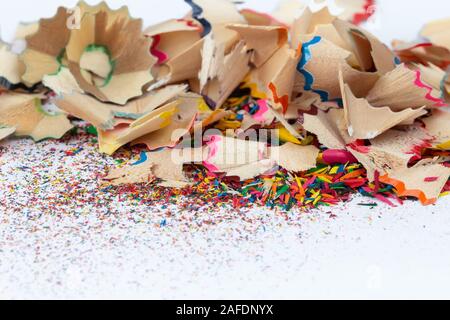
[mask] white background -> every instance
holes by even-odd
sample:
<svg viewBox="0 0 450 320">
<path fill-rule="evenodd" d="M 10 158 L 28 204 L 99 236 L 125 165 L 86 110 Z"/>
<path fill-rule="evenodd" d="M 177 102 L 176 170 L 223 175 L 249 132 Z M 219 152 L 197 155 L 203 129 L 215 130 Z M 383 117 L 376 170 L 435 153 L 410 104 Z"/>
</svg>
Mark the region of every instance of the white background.
<svg viewBox="0 0 450 320">
<path fill-rule="evenodd" d="M 378 0 L 379 8 L 378 18 L 379 24 L 372 31 L 388 43 L 393 39 L 414 40 L 422 25 L 430 20 L 450 16 L 450 0 Z M 42 0 L 38 1 L 26 0 L 12 0 L 10 1 L 1 1 L 0 8 L 0 27 L 2 31 L 2 35 L 5 40 L 10 40 L 14 33 L 16 25 L 20 22 L 28 22 L 35 21 L 41 17 L 50 17 L 55 14 L 57 6 L 61 5 L 74 7 L 78 0 Z M 165 19 L 183 16 L 190 8 L 182 0 L 107 0 L 108 4 L 114 8 L 124 5 L 128 5 L 133 16 L 143 18 L 146 25 L 165 20 Z M 246 7 L 269 12 L 276 7 L 278 0 L 246 0 Z M 89 0 L 87 2 L 93 4 L 98 2 Z"/>
</svg>

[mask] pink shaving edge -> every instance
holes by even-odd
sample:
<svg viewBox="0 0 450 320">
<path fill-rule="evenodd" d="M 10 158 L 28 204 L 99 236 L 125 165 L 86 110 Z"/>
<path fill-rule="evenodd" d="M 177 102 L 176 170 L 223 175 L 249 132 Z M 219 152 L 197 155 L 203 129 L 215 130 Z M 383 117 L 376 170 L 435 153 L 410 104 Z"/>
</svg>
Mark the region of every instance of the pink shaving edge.
<svg viewBox="0 0 450 320">
<path fill-rule="evenodd" d="M 356 141 L 352 143 L 347 145 L 350 148 L 360 153 L 364 154 L 368 154 L 371 150 L 370 146 L 368 146 L 364 145 L 364 141 L 360 140 L 356 140 Z"/>
<path fill-rule="evenodd" d="M 269 110 L 267 103 L 267 101 L 263 99 L 260 100 L 259 99 L 257 103 L 259 107 L 259 108 L 258 112 L 253 115 L 253 118 L 257 121 L 261 123 L 264 123 L 266 119 L 265 120 L 265 116 Z"/>
<path fill-rule="evenodd" d="M 352 20 L 352 23 L 356 25 L 360 25 L 362 23 L 366 21 L 374 15 L 376 11 L 376 5 L 375 0 L 366 0 L 364 5 L 363 6 L 363 11 L 358 13 L 355 13 Z"/>
<path fill-rule="evenodd" d="M 167 54 L 157 49 L 157 48 L 161 41 L 161 36 L 159 35 L 157 35 L 152 37 L 154 40 L 151 47 L 150 51 L 152 55 L 156 57 L 158 59 L 157 64 L 159 65 L 165 63 L 168 59 L 169 58 Z"/>
<path fill-rule="evenodd" d="M 151 37 L 154 39 L 154 40 L 150 49 L 151 54 L 157 58 L 158 59 L 157 64 L 158 65 L 165 63 L 169 58 L 169 57 L 165 52 L 161 51 L 157 48 L 161 41 L 161 35 L 156 35 Z M 195 30 L 201 32 L 202 28 L 201 27 L 196 25 L 193 21 L 184 19 L 179 19 L 176 21 L 185 23 L 188 27 L 192 27 L 194 31 Z"/>
<path fill-rule="evenodd" d="M 414 44 L 409 47 L 406 47 L 399 50 L 398 51 L 410 50 L 418 48 L 430 47 L 434 45 L 433 44 L 429 42 L 425 42 L 423 43 L 418 43 Z"/>
<path fill-rule="evenodd" d="M 416 79 L 414 83 L 416 86 L 422 89 L 426 89 L 427 93 L 425 97 L 426 99 L 436 103 L 435 106 L 438 107 L 442 107 L 447 106 L 447 105 L 444 100 L 440 99 L 442 98 L 437 98 L 433 97 L 431 93 L 432 93 L 433 89 L 432 87 L 424 83 L 421 79 L 421 74 L 420 70 L 416 70 Z"/>
<path fill-rule="evenodd" d="M 218 136 L 219 135 L 215 135 L 210 137 L 206 144 L 209 148 L 209 152 L 207 160 L 204 161 L 203 164 L 210 172 L 215 172 L 219 171 L 218 167 L 212 164 L 211 161 L 217 154 L 218 152 L 218 143 L 222 141 L 222 137 Z"/>
</svg>

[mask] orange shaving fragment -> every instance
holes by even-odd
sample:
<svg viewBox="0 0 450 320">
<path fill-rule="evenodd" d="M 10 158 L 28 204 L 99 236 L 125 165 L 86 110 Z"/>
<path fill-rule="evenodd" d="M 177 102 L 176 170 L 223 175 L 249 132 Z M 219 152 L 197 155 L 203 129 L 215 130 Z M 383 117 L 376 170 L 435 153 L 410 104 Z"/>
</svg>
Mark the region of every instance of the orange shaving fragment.
<svg viewBox="0 0 450 320">
<path fill-rule="evenodd" d="M 364 169 L 360 169 L 355 171 L 354 171 L 347 174 L 343 176 L 340 180 L 343 181 L 348 179 L 352 179 L 357 178 L 360 176 L 365 174 L 366 170 Z"/>
<path fill-rule="evenodd" d="M 274 102 L 278 104 L 281 104 L 283 109 L 283 114 L 286 114 L 287 111 L 289 106 L 289 96 L 287 95 L 285 95 L 281 97 L 278 96 L 277 89 L 274 83 L 271 82 L 269 85 L 269 88 L 273 94 Z"/>
<path fill-rule="evenodd" d="M 398 196 L 403 197 L 413 197 L 419 199 L 421 203 L 425 206 L 431 205 L 436 203 L 438 199 L 434 198 L 428 199 L 424 192 L 420 190 L 408 190 L 405 185 L 402 181 L 391 178 L 387 175 L 383 175 L 385 176 L 380 177 L 380 182 L 390 185 L 391 185 L 397 190 Z"/>
</svg>

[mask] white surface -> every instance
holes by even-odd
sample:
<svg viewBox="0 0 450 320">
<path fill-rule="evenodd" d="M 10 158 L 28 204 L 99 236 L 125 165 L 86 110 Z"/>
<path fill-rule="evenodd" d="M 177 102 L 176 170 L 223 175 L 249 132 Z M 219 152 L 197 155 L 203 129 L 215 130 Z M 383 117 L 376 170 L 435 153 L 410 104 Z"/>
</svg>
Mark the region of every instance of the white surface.
<svg viewBox="0 0 450 320">
<path fill-rule="evenodd" d="M 113 164 L 111 160 L 98 154 L 95 145 L 84 142 L 54 143 L 49 141 L 37 144 L 29 140 L 12 140 L 0 143 L 7 150 L 0 158 L 0 206 L 5 206 L 0 215 L 0 298 L 63 299 L 222 299 L 403 298 L 450 298 L 450 216 L 449 211 L 450 197 L 442 198 L 436 206 L 422 207 L 418 202 L 406 202 L 403 207 L 392 208 L 381 205 L 373 209 L 357 204 L 372 203 L 373 199 L 356 197 L 352 202 L 333 208 L 325 208 L 309 213 L 291 213 L 288 220 L 281 212 L 258 210 L 236 212 L 180 211 L 175 207 L 163 208 L 159 206 L 147 207 L 128 200 L 119 201 L 93 193 L 99 189 L 96 174 L 104 174 L 105 166 Z M 67 206 L 60 205 L 55 210 L 51 197 L 66 189 L 66 183 L 72 185 L 77 180 L 87 192 L 104 201 L 102 206 L 96 206 L 97 200 L 87 204 L 83 202 L 83 195 L 71 197 Z M 84 150 L 75 156 L 66 158 L 64 151 L 83 144 Z M 167 226 L 159 226 L 164 218 Z M 30 170 L 36 165 L 40 170 Z"/>
<path fill-rule="evenodd" d="M 19 194 L 13 200 L 24 205 L 20 212 L 0 210 L 0 298 L 149 298 L 206 299 L 345 298 L 450 298 L 450 231 L 449 198 L 442 198 L 436 206 L 424 207 L 414 201 L 394 209 L 383 206 L 373 209 L 356 205 L 365 199 L 357 199 L 334 210 L 338 218 L 331 219 L 326 210 L 314 212 L 288 223 L 280 214 L 255 210 L 250 213 L 231 214 L 231 218 L 215 225 L 198 225 L 196 221 L 210 217 L 205 212 L 187 224 L 185 214 L 172 209 L 173 215 L 166 228 L 157 227 L 159 220 L 167 214 L 167 210 L 141 208 L 139 215 L 130 213 L 131 207 L 120 205 L 121 214 L 105 217 L 91 208 L 77 217 L 70 212 L 31 216 L 36 208 L 28 207 L 26 196 Z M 388 41 L 392 38 L 413 39 L 424 22 L 450 13 L 450 2 L 441 0 L 429 1 L 379 1 L 381 8 L 381 28 L 374 31 Z M 33 1 L 16 0 L 1 2 L 0 23 L 7 38 L 11 36 L 18 21 L 31 21 L 41 16 L 52 16 L 58 4 L 74 5 L 75 1 Z M 14 183 L 19 180 L 33 182 L 34 177 L 27 173 L 17 177 L 6 170 L 27 163 L 26 154 L 35 154 L 47 162 L 46 149 L 27 140 L 12 145 L 13 141 L 0 143 L 8 148 L 6 154 L 0 157 L 0 183 Z M 125 3 L 129 5 L 134 16 L 144 16 L 148 23 L 183 14 L 187 8 L 181 0 L 108 1 L 115 7 Z M 77 179 L 77 167 L 66 162 L 63 177 Z M 256 0 L 251 2 L 256 8 L 271 8 L 273 1 Z M 63 173 L 50 172 L 51 179 Z M 82 162 L 84 153 L 73 160 Z M 57 148 L 70 148 L 57 142 Z M 251 215 L 250 223 L 243 218 Z"/>
</svg>

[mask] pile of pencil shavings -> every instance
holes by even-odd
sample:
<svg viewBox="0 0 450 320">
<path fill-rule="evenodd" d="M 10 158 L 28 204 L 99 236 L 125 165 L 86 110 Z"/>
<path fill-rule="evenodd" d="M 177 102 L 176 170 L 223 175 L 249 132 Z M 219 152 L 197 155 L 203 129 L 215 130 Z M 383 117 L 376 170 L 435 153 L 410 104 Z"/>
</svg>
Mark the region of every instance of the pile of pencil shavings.
<svg viewBox="0 0 450 320">
<path fill-rule="evenodd" d="M 407 197 L 417 198 L 425 205 L 431 204 L 450 189 L 450 113 L 446 111 L 450 88 L 447 71 L 450 61 L 449 20 L 433 22 L 422 30 L 423 41 L 416 43 L 395 42 L 392 50 L 358 25 L 374 13 L 375 3 L 367 0 L 337 1 L 342 15 L 335 17 L 325 5 L 315 11 L 298 0 L 284 1 L 274 13 L 266 14 L 251 10 L 238 10 L 233 2 L 226 0 L 185 0 L 192 10 L 185 17 L 172 19 L 145 29 L 141 20 L 131 18 L 127 8 L 112 10 L 104 2 L 94 7 L 82 2 L 74 9 L 59 8 L 54 17 L 19 27 L 14 45 L 0 43 L 0 140 L 10 136 L 28 136 L 36 141 L 52 138 L 59 139 L 74 127 L 70 120 L 81 119 L 97 128 L 100 152 L 112 155 L 124 146 L 141 145 L 147 150 L 136 164 L 114 168 L 104 180 L 109 185 L 147 184 L 151 187 L 192 190 L 218 189 L 216 196 L 238 195 L 247 202 L 279 204 L 289 207 L 315 207 L 319 205 L 333 205 L 357 192 L 389 203 Z M 187 175 L 186 167 L 196 167 L 196 175 Z M 257 133 L 250 140 L 248 132 Z"/>
</svg>

